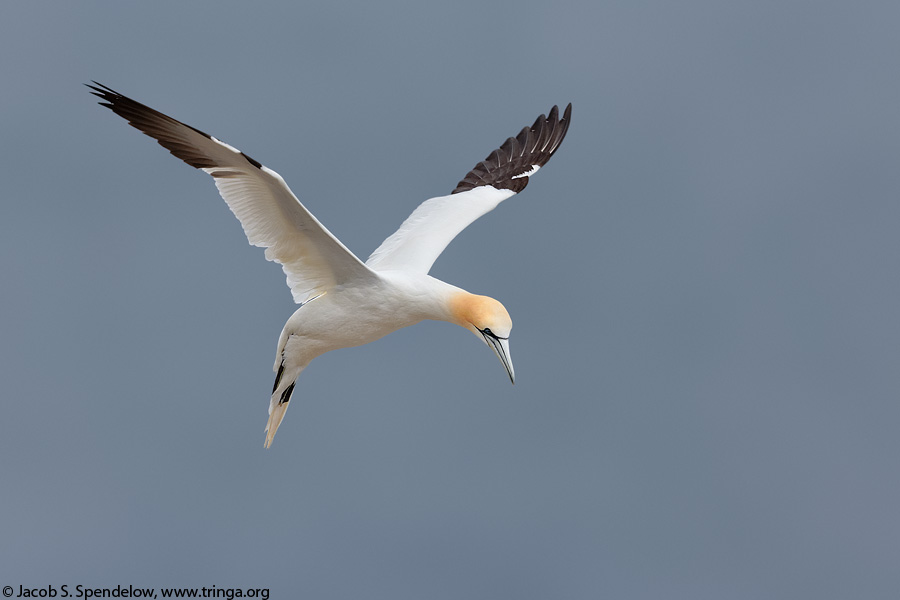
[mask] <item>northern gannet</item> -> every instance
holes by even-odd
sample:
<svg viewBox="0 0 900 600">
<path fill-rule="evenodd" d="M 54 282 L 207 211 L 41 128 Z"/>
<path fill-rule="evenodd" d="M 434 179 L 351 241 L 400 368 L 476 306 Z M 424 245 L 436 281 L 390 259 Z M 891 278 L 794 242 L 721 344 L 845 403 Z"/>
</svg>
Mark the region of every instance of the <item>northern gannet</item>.
<svg viewBox="0 0 900 600">
<path fill-rule="evenodd" d="M 265 248 L 265 257 L 282 265 L 295 302 L 300 305 L 284 326 L 277 345 L 274 382 L 266 428 L 265 448 L 270 446 L 289 405 L 298 376 L 314 358 L 330 350 L 365 344 L 425 319 L 441 320 L 463 326 L 485 342 L 497 354 L 513 384 L 515 376 L 508 343 L 512 322 L 504 306 L 493 298 L 476 295 L 427 275 L 434 261 L 460 231 L 503 201 L 524 189 L 530 178 L 550 159 L 566 135 L 571 115 L 570 103 L 560 120 L 557 106 L 509 139 L 471 170 L 449 195 L 427 199 L 362 263 L 303 206 L 279 174 L 224 142 L 131 99 L 97 82 L 88 86 L 105 106 L 188 164 L 211 175 L 223 199 L 241 223 L 250 244 Z"/>
</svg>

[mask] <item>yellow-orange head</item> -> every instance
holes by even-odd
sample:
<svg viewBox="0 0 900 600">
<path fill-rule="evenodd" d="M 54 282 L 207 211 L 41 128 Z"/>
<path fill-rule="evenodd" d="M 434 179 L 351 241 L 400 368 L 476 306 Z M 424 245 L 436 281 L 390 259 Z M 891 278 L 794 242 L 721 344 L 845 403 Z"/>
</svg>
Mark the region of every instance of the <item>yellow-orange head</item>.
<svg viewBox="0 0 900 600">
<path fill-rule="evenodd" d="M 497 355 L 506 369 L 511 381 L 514 383 L 515 377 L 512 363 L 510 357 L 508 341 L 512 327 L 512 321 L 505 307 L 498 301 L 489 297 L 470 294 L 466 292 L 461 292 L 456 294 L 451 298 L 450 307 L 453 317 L 458 324 L 468 329 L 482 339 Z"/>
<path fill-rule="evenodd" d="M 486 329 L 490 330 L 499 337 L 508 338 L 512 327 L 512 321 L 505 307 L 498 301 L 490 297 L 471 294 L 466 292 L 461 292 L 454 295 L 451 300 L 451 311 L 458 324 L 469 329 L 478 334 Z"/>
</svg>

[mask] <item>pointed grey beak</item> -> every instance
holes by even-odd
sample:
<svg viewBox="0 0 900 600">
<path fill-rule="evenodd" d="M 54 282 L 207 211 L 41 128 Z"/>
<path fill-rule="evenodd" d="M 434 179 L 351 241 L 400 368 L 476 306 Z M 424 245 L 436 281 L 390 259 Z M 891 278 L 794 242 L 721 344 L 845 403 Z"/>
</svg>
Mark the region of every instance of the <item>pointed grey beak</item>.
<svg viewBox="0 0 900 600">
<path fill-rule="evenodd" d="M 506 369 L 512 384 L 515 384 L 515 375 L 513 365 L 511 361 L 508 342 L 508 338 L 500 338 L 488 331 L 481 331 L 486 343 L 491 347 Z"/>
</svg>

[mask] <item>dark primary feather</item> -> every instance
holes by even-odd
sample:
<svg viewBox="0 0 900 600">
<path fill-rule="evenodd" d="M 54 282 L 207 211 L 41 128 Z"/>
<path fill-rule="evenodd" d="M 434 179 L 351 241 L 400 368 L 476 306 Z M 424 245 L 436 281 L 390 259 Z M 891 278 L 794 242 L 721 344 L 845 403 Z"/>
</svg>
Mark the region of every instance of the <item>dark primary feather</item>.
<svg viewBox="0 0 900 600">
<path fill-rule="evenodd" d="M 194 167 L 200 169 L 220 166 L 198 146 L 196 138 L 192 141 L 193 134 L 198 134 L 210 140 L 215 139 L 206 133 L 172 118 L 94 81 L 94 85 L 84 84 L 92 90 L 92 94 L 102 99 L 101 105 L 108 108 L 118 115 L 127 120 L 129 124 L 156 140 L 173 155 Z M 261 163 L 240 152 L 249 163 L 258 168 L 262 167 Z"/>
<path fill-rule="evenodd" d="M 525 176 L 515 177 L 531 170 L 535 166 L 541 167 L 546 164 L 558 148 L 566 134 L 570 122 L 572 106 L 569 102 L 562 119 L 558 119 L 558 106 L 553 106 L 548 116 L 540 115 L 532 126 L 523 128 L 515 138 L 508 138 L 499 149 L 494 150 L 485 160 L 481 162 L 460 181 L 452 193 L 464 192 L 480 186 L 491 186 L 498 189 L 508 189 L 518 193 L 526 187 L 529 178 Z"/>
</svg>

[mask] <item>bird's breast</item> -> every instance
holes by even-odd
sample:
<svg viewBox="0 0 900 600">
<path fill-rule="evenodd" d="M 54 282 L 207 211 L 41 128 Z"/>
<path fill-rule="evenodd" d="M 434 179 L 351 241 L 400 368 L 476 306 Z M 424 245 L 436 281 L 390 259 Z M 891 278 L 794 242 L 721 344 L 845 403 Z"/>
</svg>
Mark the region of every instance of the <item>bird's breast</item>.
<svg viewBox="0 0 900 600">
<path fill-rule="evenodd" d="M 399 329 L 416 323 L 425 318 L 415 300 L 396 290 L 377 288 L 337 288 L 300 307 L 290 319 L 287 326 L 293 335 L 299 335 L 320 348 L 322 352 L 338 348 L 356 346 L 371 342 Z"/>
</svg>

